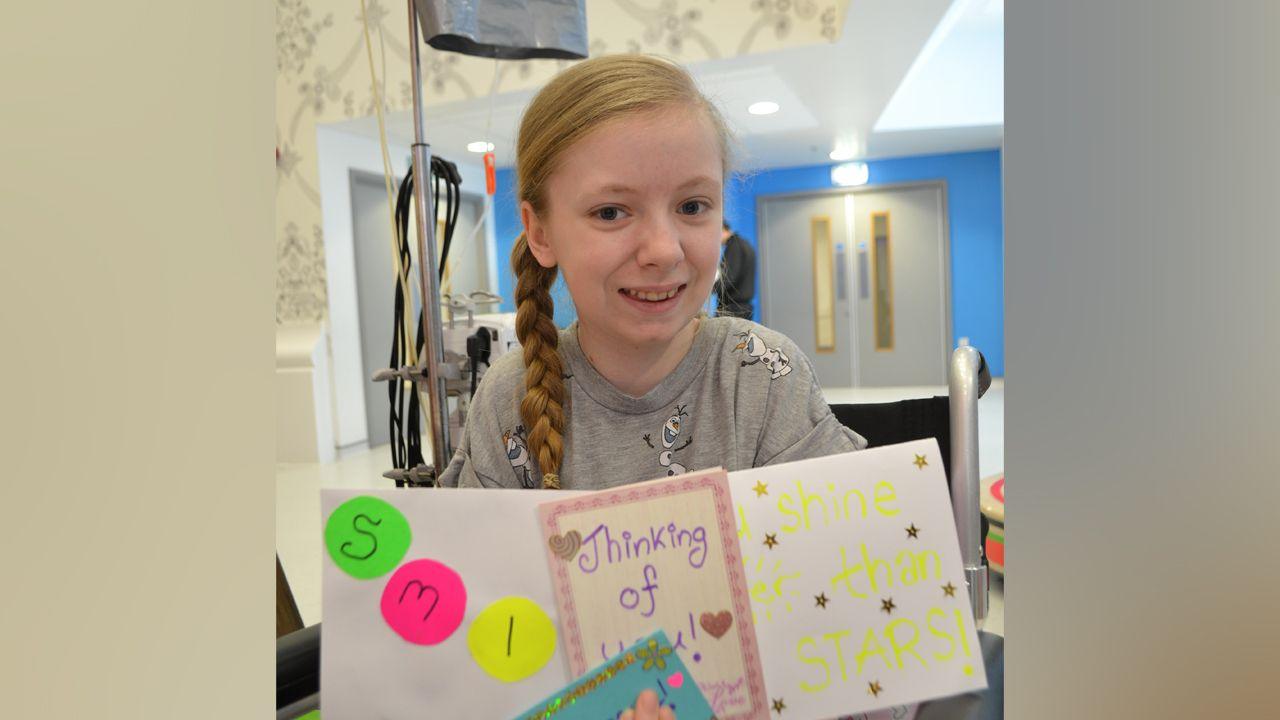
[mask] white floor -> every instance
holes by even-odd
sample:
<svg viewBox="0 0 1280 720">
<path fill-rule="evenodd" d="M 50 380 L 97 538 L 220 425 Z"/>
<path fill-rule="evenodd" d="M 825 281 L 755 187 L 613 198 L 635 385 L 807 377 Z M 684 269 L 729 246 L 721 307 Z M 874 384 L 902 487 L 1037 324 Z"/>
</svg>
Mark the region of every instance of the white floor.
<svg viewBox="0 0 1280 720">
<path fill-rule="evenodd" d="M 390 488 L 395 484 L 380 475 L 391 467 L 389 447 L 383 446 L 372 450 L 363 448 L 340 453 L 337 461 L 330 464 L 278 464 L 276 481 L 276 549 L 305 624 L 311 625 L 321 620 L 320 587 L 322 540 L 319 494 L 320 488 Z M 984 477 L 1003 470 L 1003 423 L 1004 391 L 1003 379 L 996 379 L 984 397 L 979 400 L 980 475 Z M 920 387 L 916 388 L 830 389 L 824 391 L 830 403 L 874 403 L 946 394 L 946 387 Z M 1003 581 L 993 574 L 990 597 L 990 610 L 984 629 L 1003 636 Z"/>
</svg>

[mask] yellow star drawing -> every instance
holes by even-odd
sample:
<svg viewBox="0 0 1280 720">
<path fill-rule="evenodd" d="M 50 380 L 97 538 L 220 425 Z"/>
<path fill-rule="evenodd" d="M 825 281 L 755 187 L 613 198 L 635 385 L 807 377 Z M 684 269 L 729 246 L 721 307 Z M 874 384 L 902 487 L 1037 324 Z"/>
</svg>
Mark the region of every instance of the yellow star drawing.
<svg viewBox="0 0 1280 720">
<path fill-rule="evenodd" d="M 910 539 L 911 538 L 918 538 L 918 533 L 920 529 L 918 528 L 912 523 L 909 527 L 905 529 Z"/>
<path fill-rule="evenodd" d="M 942 587 L 944 594 L 949 597 L 954 597 L 955 592 L 956 588 L 951 582 L 949 582 Z"/>
<path fill-rule="evenodd" d="M 825 596 L 825 593 L 821 593 L 821 594 L 815 597 L 816 605 L 825 609 L 826 605 L 830 600 Z"/>
<path fill-rule="evenodd" d="M 915 455 L 915 459 L 913 462 L 919 469 L 923 469 L 923 467 L 927 465 L 926 456 L 922 455 Z"/>
<path fill-rule="evenodd" d="M 773 699 L 772 704 L 773 710 L 778 713 L 781 714 L 785 708 L 785 704 L 782 698 L 776 698 L 778 699 Z"/>
<path fill-rule="evenodd" d="M 882 611 L 883 611 L 891 615 L 893 610 L 896 606 L 891 597 L 888 599 L 882 599 Z"/>
<path fill-rule="evenodd" d="M 873 682 L 868 683 L 868 693 L 873 695 L 877 697 L 884 690 L 878 680 Z"/>
<path fill-rule="evenodd" d="M 756 493 L 758 497 L 769 494 L 767 492 L 767 484 L 763 483 L 763 481 L 758 481 L 756 485 L 752 488 Z"/>
<path fill-rule="evenodd" d="M 776 537 L 776 534 L 772 533 L 766 533 L 764 543 L 768 548 L 772 549 L 775 545 L 780 544 Z"/>
</svg>

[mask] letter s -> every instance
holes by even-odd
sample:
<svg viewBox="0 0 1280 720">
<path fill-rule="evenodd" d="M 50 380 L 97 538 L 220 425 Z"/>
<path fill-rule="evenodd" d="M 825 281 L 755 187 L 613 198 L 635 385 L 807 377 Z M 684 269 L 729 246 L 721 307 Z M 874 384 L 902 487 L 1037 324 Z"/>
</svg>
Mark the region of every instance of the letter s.
<svg viewBox="0 0 1280 720">
<path fill-rule="evenodd" d="M 816 647 L 816 643 L 813 638 L 803 636 L 797 645 L 797 657 L 801 662 L 811 665 L 821 665 L 824 675 L 824 679 L 820 684 L 812 685 L 800 680 L 800 686 L 803 691 L 808 692 L 820 692 L 829 686 L 830 682 L 830 670 L 828 665 L 821 657 L 815 656 L 806 656 L 804 653 L 804 648 L 806 644 L 812 645 Z"/>
<path fill-rule="evenodd" d="M 358 555 L 351 552 L 347 549 L 354 543 L 351 541 L 344 542 L 339 549 L 342 554 L 352 559 L 359 560 L 366 560 L 376 553 L 378 545 L 377 538 L 373 532 L 366 530 L 361 530 L 358 526 L 358 521 L 362 518 L 368 523 L 376 527 L 381 525 L 381 520 L 374 520 L 364 513 L 356 514 L 352 521 L 352 529 L 357 533 L 368 536 L 372 544 L 371 549 L 366 553 L 362 555 Z"/>
</svg>

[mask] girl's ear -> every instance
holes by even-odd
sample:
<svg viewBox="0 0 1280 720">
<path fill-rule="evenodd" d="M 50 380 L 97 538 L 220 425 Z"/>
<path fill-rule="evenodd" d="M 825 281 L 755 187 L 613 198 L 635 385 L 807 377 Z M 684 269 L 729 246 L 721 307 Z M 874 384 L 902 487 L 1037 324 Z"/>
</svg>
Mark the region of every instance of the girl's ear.
<svg viewBox="0 0 1280 720">
<path fill-rule="evenodd" d="M 530 202 L 522 201 L 520 207 L 521 217 L 525 232 L 527 245 L 539 264 L 546 268 L 552 268 L 557 265 L 555 254 L 547 238 L 546 225 L 539 219 Z"/>
</svg>

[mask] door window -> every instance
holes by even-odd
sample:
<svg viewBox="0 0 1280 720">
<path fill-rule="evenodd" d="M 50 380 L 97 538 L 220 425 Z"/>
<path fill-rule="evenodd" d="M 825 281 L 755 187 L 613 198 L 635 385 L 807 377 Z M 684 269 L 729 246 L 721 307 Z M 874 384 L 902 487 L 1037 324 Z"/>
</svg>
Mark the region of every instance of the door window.
<svg viewBox="0 0 1280 720">
<path fill-rule="evenodd" d="M 875 346 L 876 351 L 893 350 L 894 340 L 890 229 L 888 212 L 880 212 L 872 214 L 874 308 Z"/>
</svg>

